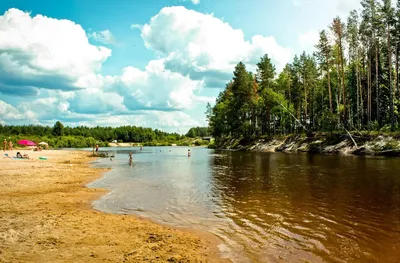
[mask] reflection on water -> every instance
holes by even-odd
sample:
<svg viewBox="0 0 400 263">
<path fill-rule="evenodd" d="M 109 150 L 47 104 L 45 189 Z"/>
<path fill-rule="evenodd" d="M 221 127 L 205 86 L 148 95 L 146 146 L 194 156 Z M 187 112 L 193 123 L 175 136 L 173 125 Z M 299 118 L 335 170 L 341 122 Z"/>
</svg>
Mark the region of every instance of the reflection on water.
<svg viewBox="0 0 400 263">
<path fill-rule="evenodd" d="M 187 158 L 187 148 L 172 147 L 168 148 L 146 148 L 142 151 L 135 150 L 133 168 L 128 165 L 128 151 L 116 150 L 117 160 L 100 160 L 97 165 L 114 168 L 91 186 L 108 188 L 113 191 L 94 203 L 95 208 L 110 212 L 136 214 L 169 224 L 199 228 L 214 233 L 224 241 L 223 254 L 239 262 L 400 262 L 400 222 L 399 159 L 378 159 L 347 156 L 316 156 L 299 154 L 216 152 L 201 148 L 192 148 L 192 157 Z"/>
</svg>

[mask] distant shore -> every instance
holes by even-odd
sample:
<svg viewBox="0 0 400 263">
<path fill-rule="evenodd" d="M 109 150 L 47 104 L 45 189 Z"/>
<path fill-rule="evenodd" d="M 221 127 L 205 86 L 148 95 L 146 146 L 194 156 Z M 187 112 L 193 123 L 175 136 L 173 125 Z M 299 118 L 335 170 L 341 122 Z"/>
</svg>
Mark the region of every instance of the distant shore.
<svg viewBox="0 0 400 263">
<path fill-rule="evenodd" d="M 205 147 L 208 145 L 194 145 L 186 146 L 188 145 L 182 146 L 180 146 L 176 144 L 164 145 L 160 145 L 148 146 L 140 145 L 140 143 L 109 143 L 109 147 L 138 147 L 142 146 L 145 147 Z"/>
<path fill-rule="evenodd" d="M 109 145 L 108 143 L 109 147 L 131 147 L 136 146 L 137 148 L 138 144 L 136 143 L 109 143 Z"/>
<path fill-rule="evenodd" d="M 5 157 L 2 150 L 0 161 L 0 219 L 0 262 L 162 262 L 223 262 L 217 255 L 216 244 L 200 235 L 167 227 L 133 216 L 108 214 L 93 210 L 90 203 L 104 194 L 106 190 L 86 188 L 86 184 L 98 178 L 104 170 L 93 168 L 87 162 L 95 159 L 88 158 L 88 153 L 81 151 L 58 151 L 54 150 L 38 152 L 34 152 L 30 150 L 22 150 L 23 154 L 27 153 L 32 159 L 28 160 L 16 160 Z M 17 151 L 5 152 L 13 157 Z M 39 156 L 47 157 L 46 161 L 39 161 Z"/>
</svg>

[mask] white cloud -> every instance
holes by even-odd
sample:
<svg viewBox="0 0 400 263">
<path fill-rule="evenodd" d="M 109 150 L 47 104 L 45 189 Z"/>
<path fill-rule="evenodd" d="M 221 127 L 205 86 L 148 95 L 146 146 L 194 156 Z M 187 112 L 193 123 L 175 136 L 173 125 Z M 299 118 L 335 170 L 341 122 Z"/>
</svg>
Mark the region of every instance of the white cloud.
<svg viewBox="0 0 400 263">
<path fill-rule="evenodd" d="M 116 44 L 116 42 L 115 38 L 111 32 L 112 31 L 106 30 L 104 30 L 102 31 L 90 33 L 87 35 L 91 38 L 92 38 L 97 41 L 106 44 Z"/>
<path fill-rule="evenodd" d="M 19 121 L 25 121 L 29 120 L 35 122 L 36 124 L 37 120 L 34 115 L 30 111 L 24 112 L 18 110 L 13 106 L 1 100 L 0 101 L 0 115 L 1 117 L 0 122 L 4 124 L 5 123 Z"/>
<path fill-rule="evenodd" d="M 301 34 L 299 34 L 298 39 L 299 44 L 302 51 L 306 51 L 308 53 L 313 53 L 311 52 L 315 51 L 315 45 L 318 43 L 319 39 L 319 33 L 316 31 L 312 30 Z"/>
<path fill-rule="evenodd" d="M 0 116 L 2 116 L 2 119 L 5 120 L 22 119 L 26 117 L 24 116 L 17 111 L 13 106 L 3 101 L 0 101 Z"/>
<path fill-rule="evenodd" d="M 111 50 L 104 47 L 100 47 L 89 44 L 87 36 L 82 27 L 69 20 L 60 20 L 38 15 L 31 18 L 30 14 L 16 9 L 9 9 L 0 18 L 0 77 L 1 81 L 0 92 L 4 93 L 25 94 L 29 91 L 33 92 L 37 88 L 68 90 L 85 87 L 77 85 L 80 80 L 100 70 L 102 64 L 111 54 Z"/>
<path fill-rule="evenodd" d="M 129 27 L 132 29 L 137 29 L 142 30 L 143 26 L 144 25 L 137 24 L 133 24 Z"/>
<path fill-rule="evenodd" d="M 178 110 L 192 108 L 196 99 L 195 92 L 202 88 L 203 82 L 189 79 L 189 77 L 164 69 L 164 59 L 150 61 L 144 71 L 133 67 L 128 67 L 124 68 L 123 73 L 114 84 L 118 92 L 124 99 L 124 103 L 130 110 L 141 109 Z"/>
<path fill-rule="evenodd" d="M 1 115 L 0 124 L 36 124 L 53 125 L 56 120 L 60 120 L 66 125 L 72 126 L 83 125 L 91 127 L 98 126 L 111 126 L 115 127 L 125 125 L 132 125 L 162 129 L 166 131 L 173 132 L 186 133 L 188 129 L 194 126 L 199 126 L 203 124 L 195 120 L 189 115 L 183 112 L 167 112 L 151 110 L 149 111 L 137 111 L 133 114 L 111 114 L 107 113 L 95 114 L 79 114 L 71 111 L 69 103 L 59 98 L 44 98 L 22 103 L 15 107 L 0 100 L 0 117 Z M 102 103 L 102 101 L 98 101 L 94 99 L 94 102 Z"/>
<path fill-rule="evenodd" d="M 123 105 L 123 97 L 113 91 L 109 92 L 95 88 L 89 88 L 87 89 L 81 90 L 73 93 L 73 96 L 66 99 L 70 110 L 76 113 L 83 114 L 107 114 L 105 113 L 114 114 L 119 114 L 128 112 L 127 108 Z"/>
<path fill-rule="evenodd" d="M 180 0 L 183 2 L 188 2 L 188 1 L 192 2 L 192 4 L 196 5 L 200 4 L 200 0 Z"/>
<path fill-rule="evenodd" d="M 68 110 L 69 104 L 58 99 L 53 97 L 49 97 L 47 98 L 41 98 L 36 100 L 24 102 L 20 103 L 18 107 L 21 112 L 27 112 L 34 116 L 38 119 L 56 119 L 61 116 L 66 116 L 72 113 Z"/>
<path fill-rule="evenodd" d="M 25 95 L 39 94 L 40 98 L 34 100 L 28 99 L 14 106 L 6 103 L 2 105 L 4 112 L 9 112 L 8 118 L 0 121 L 8 123 L 10 119 L 28 122 L 38 122 L 52 125 L 53 120 L 60 120 L 69 125 L 125 125 L 132 124 L 174 131 L 186 132 L 191 126 L 204 125 L 204 121 L 196 121 L 184 111 L 208 102 L 213 102 L 216 98 L 200 95 L 205 86 L 222 88 L 231 77 L 234 66 L 240 61 L 244 61 L 252 71 L 260 58 L 267 52 L 280 70 L 293 56 L 292 50 L 279 45 L 275 38 L 257 35 L 246 41 L 242 31 L 234 28 L 217 18 L 180 7 L 164 8 L 145 25 L 134 25 L 130 27 L 140 29 L 146 47 L 155 51 L 158 59 L 150 61 L 144 69 L 129 66 L 124 68 L 119 75 L 104 75 L 101 71 L 102 64 L 112 54 L 110 49 L 90 44 L 88 37 L 103 43 L 115 43 L 115 39 L 109 30 L 89 34 L 80 26 L 71 21 L 54 19 L 39 15 L 31 18 L 30 14 L 16 9 L 9 9 L 0 19 L 0 94 Z"/>
<path fill-rule="evenodd" d="M 211 15 L 201 13 L 181 7 L 165 7 L 142 28 L 142 36 L 146 47 L 153 50 L 161 56 L 166 57 L 166 68 L 189 75 L 195 79 L 206 79 L 207 77 L 225 81 L 230 78 L 235 65 L 240 61 L 244 62 L 251 65 L 255 65 L 264 54 L 268 53 L 279 70 L 289 61 L 293 54 L 291 49 L 280 46 L 274 37 L 266 37 L 259 35 L 253 36 L 251 41 L 246 41 L 242 30 L 233 28 L 227 23 Z M 198 75 L 203 75 L 203 77 L 198 77 Z"/>
</svg>

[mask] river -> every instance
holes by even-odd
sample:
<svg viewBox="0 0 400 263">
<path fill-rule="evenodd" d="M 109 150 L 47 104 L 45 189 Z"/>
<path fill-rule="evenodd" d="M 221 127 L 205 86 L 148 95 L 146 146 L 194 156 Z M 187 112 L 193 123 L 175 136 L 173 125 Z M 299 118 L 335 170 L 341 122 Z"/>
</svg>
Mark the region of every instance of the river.
<svg viewBox="0 0 400 263">
<path fill-rule="evenodd" d="M 145 147 L 142 152 L 137 148 L 110 148 L 105 150 L 116 155 L 116 160 L 102 159 L 96 161 L 95 166 L 113 168 L 102 177 L 88 186 L 106 188 L 112 191 L 93 203 L 95 208 L 107 212 L 140 215 L 165 224 L 201 229 L 217 235 L 224 243 L 219 247 L 222 257 L 230 258 L 234 262 L 400 262 L 400 159 L 364 158 L 352 156 L 333 156 L 321 155 L 216 151 L 203 148 L 191 148 L 192 156 L 187 157 L 187 147 Z M 134 153 L 132 167 L 128 163 L 130 150 Z"/>
</svg>

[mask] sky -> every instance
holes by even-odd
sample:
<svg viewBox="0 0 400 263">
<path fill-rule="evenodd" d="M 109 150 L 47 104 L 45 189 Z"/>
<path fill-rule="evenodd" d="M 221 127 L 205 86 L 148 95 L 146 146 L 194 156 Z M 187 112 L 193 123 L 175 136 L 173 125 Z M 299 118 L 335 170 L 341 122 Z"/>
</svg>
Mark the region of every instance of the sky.
<svg viewBox="0 0 400 263">
<path fill-rule="evenodd" d="M 244 62 L 249 70 L 255 72 L 255 65 L 264 54 L 269 54 L 278 72 L 298 54 L 303 51 L 312 52 L 318 39 L 318 32 L 328 26 L 336 15 L 345 19 L 351 9 L 359 9 L 359 0 L 150 0 L 39 0 L 2 0 L 0 4 L 0 124 L 16 125 L 23 124 L 38 124 L 52 126 L 57 120 L 68 126 L 112 126 L 131 125 L 155 128 L 170 132 L 186 133 L 190 127 L 207 125 L 205 115 L 207 101 L 213 105 L 217 96 L 231 78 L 235 65 L 240 61 Z"/>
</svg>

